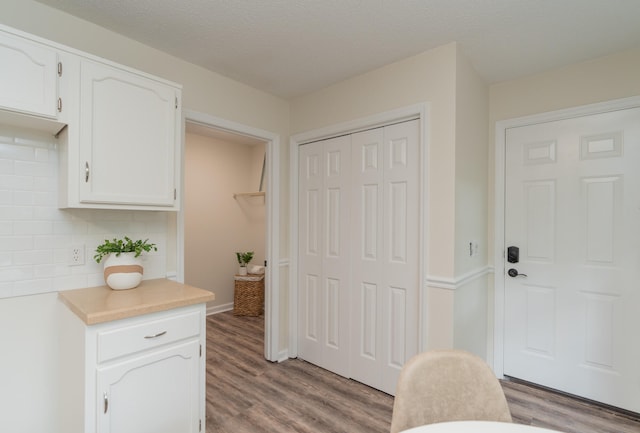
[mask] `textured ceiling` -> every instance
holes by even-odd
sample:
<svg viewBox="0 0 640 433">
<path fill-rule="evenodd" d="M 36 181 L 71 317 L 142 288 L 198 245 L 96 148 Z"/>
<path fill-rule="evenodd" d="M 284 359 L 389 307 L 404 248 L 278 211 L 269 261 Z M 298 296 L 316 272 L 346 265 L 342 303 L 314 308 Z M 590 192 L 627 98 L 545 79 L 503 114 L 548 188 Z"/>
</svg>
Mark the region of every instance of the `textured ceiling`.
<svg viewBox="0 0 640 433">
<path fill-rule="evenodd" d="M 37 0 L 44 3 L 246 84 L 284 98 L 295 97 L 449 42 L 456 41 L 482 77 L 491 84 L 640 46 L 640 0 Z"/>
</svg>

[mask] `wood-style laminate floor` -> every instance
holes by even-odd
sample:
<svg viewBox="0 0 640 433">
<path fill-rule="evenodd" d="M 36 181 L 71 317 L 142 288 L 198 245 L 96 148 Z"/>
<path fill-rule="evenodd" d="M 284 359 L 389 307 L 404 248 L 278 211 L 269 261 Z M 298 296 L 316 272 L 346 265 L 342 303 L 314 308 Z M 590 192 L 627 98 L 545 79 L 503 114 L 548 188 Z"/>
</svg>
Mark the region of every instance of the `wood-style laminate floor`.
<svg viewBox="0 0 640 433">
<path fill-rule="evenodd" d="M 301 360 L 296 359 L 274 364 L 265 360 L 263 354 L 264 317 L 237 317 L 228 312 L 207 317 L 207 433 L 253 433 L 257 432 L 382 433 L 389 431 L 394 397 L 357 382 L 341 377 Z M 628 414 L 622 414 L 579 400 L 520 383 L 502 381 L 514 422 L 550 428 L 568 433 L 640 433 L 640 419 Z"/>
</svg>

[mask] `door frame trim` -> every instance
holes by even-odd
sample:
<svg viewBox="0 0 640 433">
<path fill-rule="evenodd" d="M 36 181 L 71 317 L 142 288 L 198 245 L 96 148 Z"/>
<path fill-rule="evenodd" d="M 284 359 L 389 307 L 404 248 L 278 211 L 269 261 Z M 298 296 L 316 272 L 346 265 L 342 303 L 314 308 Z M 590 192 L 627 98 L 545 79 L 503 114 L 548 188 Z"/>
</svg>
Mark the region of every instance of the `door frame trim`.
<svg viewBox="0 0 640 433">
<path fill-rule="evenodd" d="M 423 351 L 427 346 L 426 339 L 427 335 L 426 324 L 427 301 L 425 280 L 426 272 L 428 236 L 428 174 L 427 176 L 430 132 L 428 122 L 430 111 L 430 104 L 426 102 L 416 104 L 329 126 L 297 134 L 290 137 L 289 160 L 289 170 L 290 188 L 289 195 L 290 211 L 289 222 L 290 257 L 289 280 L 289 328 L 288 357 L 293 358 L 298 357 L 298 288 L 297 284 L 298 264 L 298 196 L 299 146 L 303 144 L 326 139 L 342 135 L 350 134 L 407 120 L 419 119 L 420 129 L 420 140 L 419 147 L 420 151 L 419 180 L 420 213 L 419 220 L 419 251 L 418 336 L 418 352 Z"/>
<path fill-rule="evenodd" d="M 489 357 L 488 361 L 493 367 L 494 373 L 500 378 L 504 378 L 504 340 L 505 328 L 504 324 L 505 314 L 504 304 L 505 300 L 505 261 L 504 244 L 505 240 L 504 231 L 505 217 L 505 177 L 506 129 L 566 119 L 632 108 L 640 107 L 640 96 L 631 97 L 585 105 L 509 119 L 496 122 L 495 131 L 495 156 L 494 177 L 495 181 L 494 224 L 494 318 L 493 351 L 488 352 Z"/>
<path fill-rule="evenodd" d="M 207 127 L 259 139 L 265 141 L 267 177 L 265 190 L 269 193 L 265 194 L 266 218 L 266 249 L 265 254 L 268 265 L 268 269 L 265 275 L 265 328 L 264 355 L 267 360 L 275 362 L 281 360 L 279 355 L 280 315 L 280 187 L 280 135 L 246 125 L 192 110 L 183 110 L 183 131 L 186 122 L 198 124 Z M 181 205 L 177 217 L 177 280 L 184 283 L 184 189 L 185 135 L 181 147 L 181 173 L 182 178 L 180 196 Z"/>
</svg>

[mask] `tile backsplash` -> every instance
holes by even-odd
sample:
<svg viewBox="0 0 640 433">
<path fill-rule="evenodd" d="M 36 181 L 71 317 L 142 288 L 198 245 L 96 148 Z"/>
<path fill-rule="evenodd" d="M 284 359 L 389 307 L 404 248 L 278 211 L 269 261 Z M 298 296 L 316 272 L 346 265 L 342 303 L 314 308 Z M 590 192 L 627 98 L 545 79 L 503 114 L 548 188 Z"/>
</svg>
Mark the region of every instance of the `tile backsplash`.
<svg viewBox="0 0 640 433">
<path fill-rule="evenodd" d="M 0 298 L 28 295 L 63 290 L 103 285 L 102 264 L 97 264 L 93 259 L 95 247 L 106 239 L 127 235 L 133 239 L 147 239 L 158 246 L 158 251 L 144 254 L 145 279 L 166 277 L 167 237 L 168 216 L 166 212 L 80 209 L 59 209 L 57 205 L 58 199 L 58 160 L 57 139 L 45 133 L 0 125 Z M 84 246 L 84 265 L 70 265 L 72 248 L 76 246 Z"/>
</svg>

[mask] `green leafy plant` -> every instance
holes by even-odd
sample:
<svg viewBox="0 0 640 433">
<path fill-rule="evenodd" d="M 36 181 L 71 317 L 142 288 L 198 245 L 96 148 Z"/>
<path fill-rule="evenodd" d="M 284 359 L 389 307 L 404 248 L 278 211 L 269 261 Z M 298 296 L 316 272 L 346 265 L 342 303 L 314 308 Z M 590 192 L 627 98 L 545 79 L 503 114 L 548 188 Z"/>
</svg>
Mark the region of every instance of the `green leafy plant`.
<svg viewBox="0 0 640 433">
<path fill-rule="evenodd" d="M 246 267 L 248 263 L 253 259 L 254 253 L 253 251 L 249 252 L 236 252 L 236 256 L 239 263 L 241 267 Z"/>
<path fill-rule="evenodd" d="M 136 257 L 140 256 L 143 251 L 148 252 L 152 250 L 157 251 L 156 244 L 148 242 L 148 239 L 144 240 L 138 240 L 134 241 L 125 235 L 124 239 L 118 239 L 114 238 L 111 242 L 105 238 L 105 242 L 96 248 L 94 258 L 97 263 L 100 263 L 104 257 L 110 254 L 114 254 L 118 257 L 121 253 L 134 252 Z"/>
</svg>

